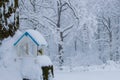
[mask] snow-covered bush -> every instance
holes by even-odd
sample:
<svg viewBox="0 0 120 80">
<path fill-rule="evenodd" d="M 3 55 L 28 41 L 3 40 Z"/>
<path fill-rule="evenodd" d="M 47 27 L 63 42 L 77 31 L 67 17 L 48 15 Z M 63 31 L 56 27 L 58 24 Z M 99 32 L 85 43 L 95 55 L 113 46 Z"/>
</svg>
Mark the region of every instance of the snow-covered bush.
<svg viewBox="0 0 120 80">
<path fill-rule="evenodd" d="M 17 31 L 15 36 L 14 37 L 10 37 L 6 39 L 5 39 L 2 41 L 2 45 L 0 47 L 0 72 L 1 70 L 0 74 L 5 73 L 6 76 L 12 76 L 12 78 L 5 79 L 7 78 L 5 76 L 1 77 L 0 75 L 0 80 L 17 80 L 15 79 L 20 80 L 24 79 L 37 80 L 43 80 L 44 78 L 42 74 L 45 73 L 47 72 L 45 71 L 52 73 L 53 75 L 53 68 L 52 64 L 53 65 L 51 61 L 48 56 L 42 55 L 37 57 L 33 56 L 21 57 L 18 56 L 15 48 L 13 44 L 14 44 L 14 43 L 18 38 L 21 34 L 21 32 Z M 48 69 L 46 70 L 47 69 L 43 70 L 41 69 L 46 67 Z M 48 73 L 47 75 L 49 77 L 50 77 Z M 10 73 L 12 74 L 9 74 Z"/>
</svg>

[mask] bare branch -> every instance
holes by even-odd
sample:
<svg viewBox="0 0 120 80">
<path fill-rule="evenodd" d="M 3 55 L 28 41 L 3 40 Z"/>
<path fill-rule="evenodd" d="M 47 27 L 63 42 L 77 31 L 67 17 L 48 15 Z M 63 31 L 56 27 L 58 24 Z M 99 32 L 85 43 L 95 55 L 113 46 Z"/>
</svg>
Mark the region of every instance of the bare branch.
<svg viewBox="0 0 120 80">
<path fill-rule="evenodd" d="M 59 5 L 63 5 L 62 4 L 61 0 L 59 0 Z"/>
<path fill-rule="evenodd" d="M 20 20 L 24 20 L 29 21 L 35 25 L 38 24 L 36 25 L 41 25 L 42 27 L 46 27 L 44 25 L 37 20 L 33 19 L 24 18 L 20 18 Z M 36 22 L 36 23 L 35 24 L 35 22 Z"/>
<path fill-rule="evenodd" d="M 79 18 L 76 13 L 76 11 L 72 5 L 70 1 L 71 0 L 68 0 L 69 4 L 67 2 L 67 6 L 72 10 L 73 14 L 75 17 L 77 21 L 77 28 L 79 25 Z"/>
<path fill-rule="evenodd" d="M 108 24 L 108 20 L 103 16 L 102 17 Z"/>
<path fill-rule="evenodd" d="M 25 5 L 23 0 L 21 0 L 21 5 L 23 6 L 19 8 L 26 9 L 29 13 L 30 11 Z"/>
<path fill-rule="evenodd" d="M 81 42 L 85 42 L 81 40 L 80 37 L 76 36 L 76 40 L 77 39 Z"/>
<path fill-rule="evenodd" d="M 63 9 L 62 8 L 62 12 L 63 12 L 68 9 L 68 7 Z"/>
<path fill-rule="evenodd" d="M 70 29 L 73 28 L 73 25 L 72 25 L 68 27 L 63 30 L 63 32 L 65 32 Z"/>
<path fill-rule="evenodd" d="M 34 6 L 36 5 L 31 1 L 33 0 L 30 0 L 31 5 Z"/>
<path fill-rule="evenodd" d="M 41 9 L 41 7 L 46 9 L 50 9 L 54 11 L 56 14 L 56 10 L 54 8 L 46 6 L 41 6 L 43 5 L 36 4 L 37 7 L 38 5 Z"/>
<path fill-rule="evenodd" d="M 61 10 L 61 12 L 62 12 L 68 9 L 68 5 L 67 7 L 63 9 L 63 7 L 64 7 L 68 4 L 66 2 L 60 6 Z"/>
<path fill-rule="evenodd" d="M 61 5 L 61 9 L 62 8 L 67 5 L 66 1 L 65 3 Z"/>
<path fill-rule="evenodd" d="M 56 28 L 56 25 L 55 25 L 50 22 L 47 22 L 51 25 L 55 27 L 52 28 Z"/>
<path fill-rule="evenodd" d="M 72 10 L 74 15 L 79 22 L 79 19 L 75 12 L 76 12 L 74 8 L 74 6 L 73 8 L 70 2 L 70 0 L 68 0 L 69 4 L 67 2 L 68 7 Z"/>
<path fill-rule="evenodd" d="M 79 25 L 79 19 L 76 14 L 75 11 L 75 10 L 72 6 L 69 0 L 69 4 L 66 2 L 65 1 L 63 5 L 61 2 L 61 0 L 58 0 L 60 1 L 56 3 L 58 3 L 58 8 L 59 6 L 58 11 L 64 12 L 63 11 L 67 10 L 67 8 L 69 8 L 72 10 L 73 14 L 77 20 L 78 24 L 77 22 L 77 28 Z M 66 6 L 68 7 L 64 9 L 62 8 L 64 7 Z M 58 20 L 58 22 L 59 22 L 59 21 Z"/>
<path fill-rule="evenodd" d="M 108 26 L 108 24 L 107 26 L 103 20 L 101 21 L 102 23 L 106 28 L 109 32 L 111 32 Z"/>
<path fill-rule="evenodd" d="M 109 17 L 108 18 L 108 26 L 110 30 L 111 28 L 111 21 Z"/>
<path fill-rule="evenodd" d="M 54 21 L 49 18 L 45 16 L 42 16 L 45 18 L 55 25 L 57 26 L 57 25 Z"/>
<path fill-rule="evenodd" d="M 67 37 L 69 35 L 70 31 L 68 33 L 63 36 L 63 38 Z"/>
<path fill-rule="evenodd" d="M 46 28 L 46 26 L 45 25 L 34 19 L 29 19 L 29 18 L 20 18 L 20 20 L 25 20 L 31 22 L 34 26 L 32 27 L 32 30 L 34 28 L 34 29 L 39 29 L 39 27 L 43 27 L 43 28 Z M 28 29 L 28 28 L 24 28 L 24 29 Z M 36 22 L 38 22 L 36 23 Z M 30 27 L 29 28 L 30 28 Z"/>
<path fill-rule="evenodd" d="M 45 27 L 46 26 L 41 23 L 39 23 L 41 26 L 45 28 Z"/>
<path fill-rule="evenodd" d="M 110 34 L 111 33 L 111 29 L 110 25 L 111 27 L 110 22 L 110 18 L 108 16 L 108 21 L 104 16 L 102 17 L 106 22 L 108 24 L 104 24 L 106 23 L 102 20 L 103 25 L 106 27 Z"/>
<path fill-rule="evenodd" d="M 109 29 L 107 24 L 105 24 L 105 22 L 103 20 L 101 21 L 104 26 L 108 28 L 106 29 Z"/>
<path fill-rule="evenodd" d="M 98 16 L 99 17 L 98 21 L 102 23 L 102 26 L 103 24 L 105 28 L 106 26 L 106 28 L 110 34 L 111 32 L 111 27 L 110 22 L 110 18 L 108 16 L 108 19 L 103 16 L 102 17 Z"/>
</svg>

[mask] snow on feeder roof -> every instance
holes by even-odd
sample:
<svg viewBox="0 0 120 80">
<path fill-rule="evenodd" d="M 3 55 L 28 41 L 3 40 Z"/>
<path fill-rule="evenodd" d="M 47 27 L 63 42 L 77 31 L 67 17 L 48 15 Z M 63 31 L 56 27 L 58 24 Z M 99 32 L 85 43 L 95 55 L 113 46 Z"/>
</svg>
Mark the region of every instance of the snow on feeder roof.
<svg viewBox="0 0 120 80">
<path fill-rule="evenodd" d="M 14 44 L 14 46 L 15 46 L 21 41 L 24 36 L 25 38 L 25 36 L 30 38 L 37 46 L 47 46 L 47 42 L 46 41 L 42 35 L 42 34 L 35 30 L 27 30 L 23 33 L 25 34 L 22 34 Z"/>
</svg>

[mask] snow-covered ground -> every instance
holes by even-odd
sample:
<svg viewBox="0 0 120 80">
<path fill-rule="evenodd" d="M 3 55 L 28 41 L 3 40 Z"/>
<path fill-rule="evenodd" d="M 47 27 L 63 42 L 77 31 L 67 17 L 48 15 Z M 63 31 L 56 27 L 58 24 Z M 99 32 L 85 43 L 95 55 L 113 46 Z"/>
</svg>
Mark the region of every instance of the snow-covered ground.
<svg viewBox="0 0 120 80">
<path fill-rule="evenodd" d="M 114 70 L 101 70 L 103 69 L 96 71 L 90 71 L 92 70 L 88 71 L 87 71 L 82 70 L 84 69 L 80 70 L 80 67 L 79 70 L 76 70 L 71 72 L 66 69 L 61 71 L 59 70 L 55 70 L 55 76 L 53 80 L 120 80 L 120 70 L 119 69 L 117 70 L 118 69 Z M 18 71 L 17 73 L 17 70 L 15 70 L 11 68 L 12 69 L 6 68 L 0 68 L 0 80 L 22 80 L 21 75 Z"/>
<path fill-rule="evenodd" d="M 63 70 L 61 71 L 57 69 L 55 69 L 55 76 L 54 80 L 120 80 L 120 65 L 119 63 L 115 63 L 112 61 L 110 61 L 106 64 L 97 66 L 93 65 L 95 66 L 84 67 L 80 66 L 82 67 L 74 67 L 71 71 L 71 68 L 69 67 L 63 67 Z"/>
<path fill-rule="evenodd" d="M 6 68 L 1 68 L 0 66 L 0 80 L 22 80 L 21 74 L 16 70 L 14 69 L 15 70 L 8 68 L 10 69 Z"/>
<path fill-rule="evenodd" d="M 63 70 L 60 70 L 56 67 L 54 68 L 55 76 L 53 80 L 120 80 L 120 65 L 119 63 L 115 63 L 111 61 L 106 64 L 97 66 L 93 65 L 95 66 L 92 66 L 85 67 L 81 66 L 72 68 L 68 67 L 63 67 Z M 0 66 L 0 80 L 22 80 L 22 78 L 21 73 L 20 73 L 18 68 L 16 67 L 12 67 L 16 65 L 14 65 L 10 67 L 6 66 L 6 64 L 2 66 Z M 9 63 L 8 63 L 9 65 L 11 64 Z"/>
<path fill-rule="evenodd" d="M 55 72 L 55 76 L 54 80 L 120 80 L 120 71 L 97 71 L 83 72 L 63 72 L 65 71 L 61 72 L 63 71 L 57 71 L 59 72 Z"/>
</svg>

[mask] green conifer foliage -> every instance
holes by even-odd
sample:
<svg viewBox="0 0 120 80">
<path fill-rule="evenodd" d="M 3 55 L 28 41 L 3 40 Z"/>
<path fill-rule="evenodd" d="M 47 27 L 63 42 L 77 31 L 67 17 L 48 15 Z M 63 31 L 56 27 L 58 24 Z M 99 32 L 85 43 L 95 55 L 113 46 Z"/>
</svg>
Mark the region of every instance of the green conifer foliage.
<svg viewBox="0 0 120 80">
<path fill-rule="evenodd" d="M 2 39 L 6 38 L 10 36 L 12 36 L 16 33 L 15 32 L 19 27 L 19 11 L 18 0 L 0 0 L 0 40 L 4 40 Z"/>
</svg>

